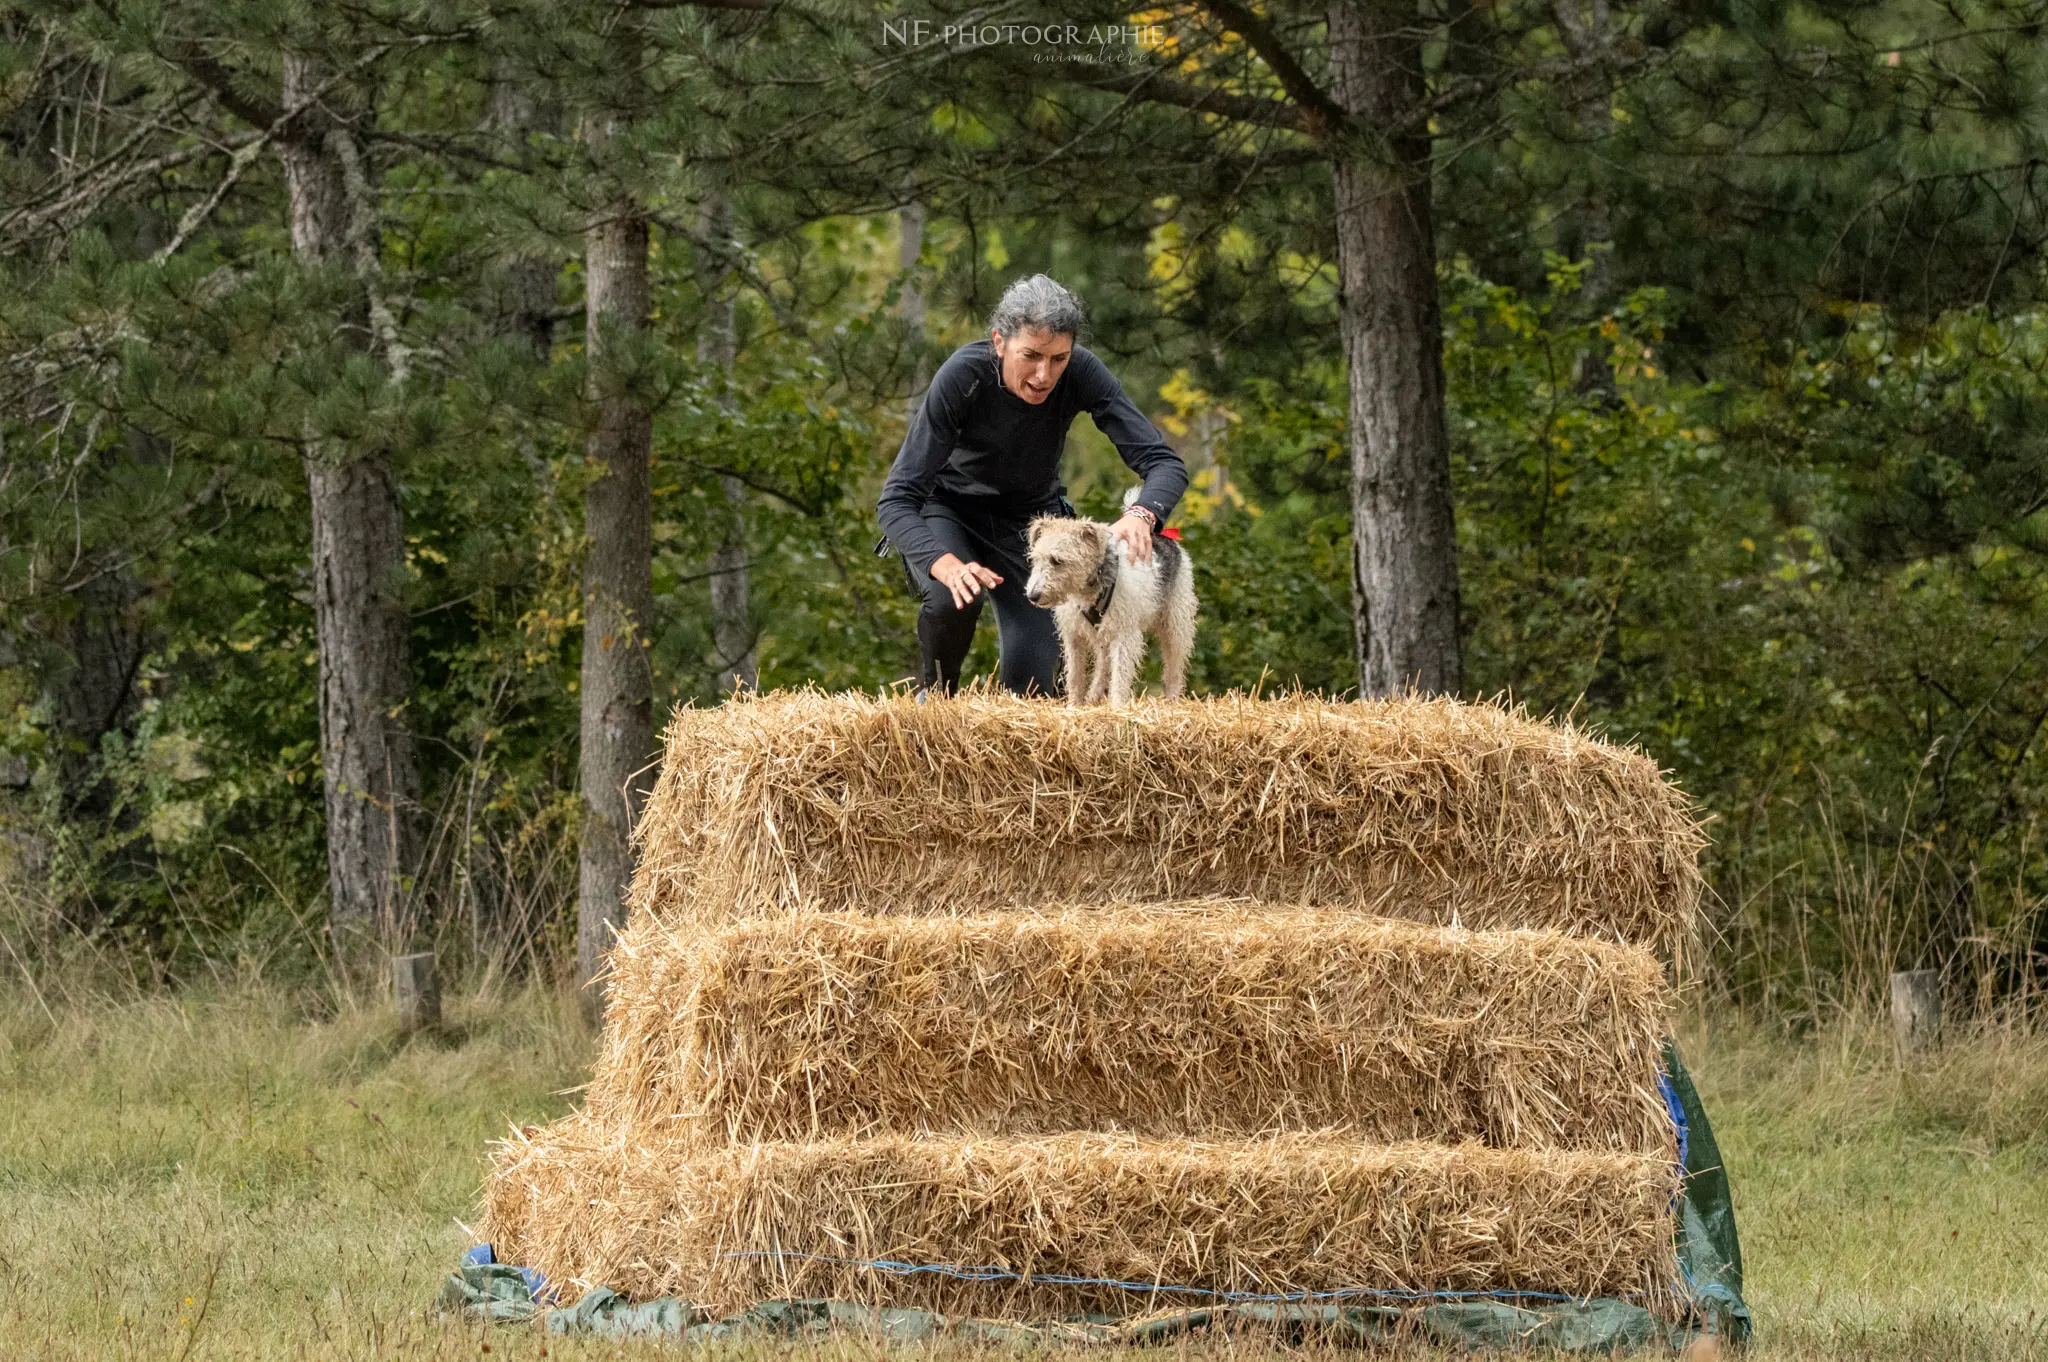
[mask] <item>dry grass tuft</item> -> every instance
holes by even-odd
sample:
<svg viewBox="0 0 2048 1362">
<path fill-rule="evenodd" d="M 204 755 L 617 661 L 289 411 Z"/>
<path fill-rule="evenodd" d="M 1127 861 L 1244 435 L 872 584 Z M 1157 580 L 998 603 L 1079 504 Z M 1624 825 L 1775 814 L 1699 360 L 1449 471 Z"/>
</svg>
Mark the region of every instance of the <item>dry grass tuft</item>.
<svg viewBox="0 0 2048 1362">
<path fill-rule="evenodd" d="M 966 1281 L 943 1275 L 891 1276 L 855 1264 L 879 1260 L 994 1267 L 1018 1273 L 1179 1284 L 1245 1292 L 1513 1289 L 1627 1296 L 1662 1306 L 1677 1275 L 1668 1209 L 1678 1184 L 1666 1157 L 1604 1152 L 1531 1152 L 1433 1144 L 1369 1146 L 1315 1134 L 1218 1144 L 1085 1134 L 1028 1139 L 826 1141 L 800 1144 L 706 1145 L 576 1116 L 500 1147 L 486 1215 L 500 1256 L 541 1268 L 557 1281 L 609 1285 L 638 1296 L 675 1295 L 723 1309 L 775 1297 L 829 1297 L 997 1316 L 1131 1308 L 1133 1294 L 1115 1286 Z"/>
<path fill-rule="evenodd" d="M 1674 957 L 1691 938 L 1700 889 L 1698 813 L 1645 756 L 1498 706 L 1418 699 L 1343 704 L 1310 697 L 1144 702 L 1121 712 L 977 693 L 934 702 L 795 692 L 677 713 L 668 731 L 665 767 L 645 817 L 635 909 L 671 921 L 721 922 L 801 909 L 930 914 L 967 913 L 1068 901 L 1162 901 L 1232 894 L 1489 929 L 1548 928 L 1642 944 Z"/>
<path fill-rule="evenodd" d="M 924 1132 L 1030 1136 L 1082 1129 L 1212 1137 L 1344 1127 L 1355 1140 L 1669 1152 L 1673 1136 L 1655 1078 L 1671 1006 L 1661 964 L 1644 949 L 1545 932 L 1490 933 L 1235 901 L 959 918 L 781 917 L 706 931 L 642 918 L 618 943 L 605 1043 L 589 1101 L 610 1118 L 743 1142 Z"/>
</svg>

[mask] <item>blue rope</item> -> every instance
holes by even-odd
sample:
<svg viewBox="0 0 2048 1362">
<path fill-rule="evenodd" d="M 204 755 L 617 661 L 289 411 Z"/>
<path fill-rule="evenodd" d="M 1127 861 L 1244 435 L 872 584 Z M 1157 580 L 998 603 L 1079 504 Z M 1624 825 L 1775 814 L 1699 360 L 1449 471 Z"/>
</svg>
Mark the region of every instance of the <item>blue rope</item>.
<svg viewBox="0 0 2048 1362">
<path fill-rule="evenodd" d="M 968 1267 L 940 1264 L 914 1264 L 893 1260 L 858 1260 L 784 1250 L 726 1252 L 722 1258 L 764 1257 L 801 1259 L 874 1270 L 897 1276 L 936 1275 L 971 1282 L 1019 1281 L 1045 1285 L 1107 1287 L 1140 1293 L 1197 1295 L 1232 1303 L 1294 1303 L 1365 1298 L 1413 1301 L 1436 1300 L 1492 1299 L 1570 1302 L 1581 1298 L 1563 1294 L 1526 1290 L 1431 1290 L 1358 1288 L 1271 1294 L 1221 1290 L 1187 1285 L 1133 1282 L 1050 1273 L 1028 1275 L 995 1267 Z M 1676 1131 L 1681 1168 L 1688 1156 L 1689 1132 L 1684 1110 L 1668 1074 L 1658 1072 L 1659 1089 Z M 1680 1263 L 1687 1287 L 1694 1290 L 1690 1274 Z"/>
<path fill-rule="evenodd" d="M 1678 1162 L 1682 1167 L 1687 1163 L 1689 1155 L 1689 1129 L 1683 1105 L 1678 1096 L 1669 1074 L 1660 1070 L 1658 1074 L 1658 1085 L 1669 1116 L 1676 1130 L 1678 1146 Z"/>
<path fill-rule="evenodd" d="M 939 1264 L 914 1264 L 891 1260 L 857 1260 L 784 1250 L 726 1252 L 722 1258 L 762 1257 L 793 1258 L 875 1270 L 896 1276 L 937 1275 L 972 1282 L 1018 1281 L 1036 1285 L 1111 1287 L 1134 1292 L 1160 1294 L 1195 1294 L 1232 1303 L 1303 1303 L 1312 1301 L 1369 1298 L 1406 1300 L 1505 1299 L 1531 1299 L 1562 1302 L 1576 1301 L 1578 1297 L 1546 1292 L 1522 1290 L 1481 1290 L 1429 1291 L 1406 1289 L 1347 1288 L 1275 1294 L 1220 1290 L 1196 1286 L 1133 1282 L 1050 1273 L 1028 1275 L 995 1267 L 967 1267 Z"/>
</svg>

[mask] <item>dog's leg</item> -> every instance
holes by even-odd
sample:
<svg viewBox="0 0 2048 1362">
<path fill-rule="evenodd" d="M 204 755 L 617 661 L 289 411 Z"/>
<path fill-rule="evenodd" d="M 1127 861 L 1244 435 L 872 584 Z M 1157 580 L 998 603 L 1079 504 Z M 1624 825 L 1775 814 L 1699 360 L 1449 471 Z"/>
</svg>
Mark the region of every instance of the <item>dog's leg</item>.
<svg viewBox="0 0 2048 1362">
<path fill-rule="evenodd" d="M 1114 707 L 1128 706 L 1133 699 L 1134 683 L 1143 652 L 1143 635 L 1133 636 L 1120 633 L 1108 647 L 1107 665 L 1109 669 L 1109 703 Z"/>
<path fill-rule="evenodd" d="M 1083 702 L 1088 683 L 1086 650 L 1079 637 L 1079 626 L 1057 616 L 1067 701 L 1070 706 L 1079 706 Z"/>
<path fill-rule="evenodd" d="M 1108 650 L 1099 631 L 1085 646 L 1088 654 L 1089 683 L 1086 699 L 1091 704 L 1102 702 L 1107 696 L 1110 675 Z"/>
<path fill-rule="evenodd" d="M 1162 660 L 1162 680 L 1164 695 L 1168 698 L 1179 698 L 1183 693 L 1192 640 L 1179 625 L 1179 621 L 1169 615 L 1163 622 L 1159 632 Z"/>
<path fill-rule="evenodd" d="M 1181 574 L 1171 586 L 1156 624 L 1162 652 L 1162 677 L 1165 694 L 1171 699 L 1184 693 L 1186 671 L 1195 635 L 1197 603 L 1192 587 L 1190 571 L 1183 558 Z"/>
</svg>

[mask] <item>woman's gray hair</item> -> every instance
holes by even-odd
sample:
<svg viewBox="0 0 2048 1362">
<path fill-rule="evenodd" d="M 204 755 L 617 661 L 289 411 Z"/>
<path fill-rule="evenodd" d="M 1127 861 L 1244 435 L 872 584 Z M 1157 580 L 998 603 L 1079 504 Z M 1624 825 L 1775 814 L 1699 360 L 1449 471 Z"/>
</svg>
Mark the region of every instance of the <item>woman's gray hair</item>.
<svg viewBox="0 0 2048 1362">
<path fill-rule="evenodd" d="M 1039 329 L 1078 338 L 1084 319 L 1080 302 L 1072 293 L 1047 275 L 1037 274 L 1015 280 L 1005 291 L 990 317 L 990 328 L 1006 337 L 1017 335 L 1024 329 Z"/>
</svg>

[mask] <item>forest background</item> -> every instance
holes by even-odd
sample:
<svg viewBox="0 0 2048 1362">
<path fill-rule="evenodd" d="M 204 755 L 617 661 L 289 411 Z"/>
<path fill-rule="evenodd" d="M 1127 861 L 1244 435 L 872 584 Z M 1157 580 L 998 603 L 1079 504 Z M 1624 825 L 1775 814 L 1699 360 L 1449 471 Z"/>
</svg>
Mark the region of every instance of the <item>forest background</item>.
<svg viewBox="0 0 2048 1362">
<path fill-rule="evenodd" d="M 811 0 L 621 3 L 4 0 L 0 12 L 0 730 L 9 967 L 30 974 L 83 949 L 164 983 L 231 966 L 325 978 L 338 903 L 388 948 L 430 942 L 460 968 L 564 977 L 615 869 L 583 795 L 653 756 L 647 742 L 592 775 L 610 657 L 638 658 L 652 707 L 719 703 L 734 685 L 885 688 L 915 672 L 914 610 L 897 560 L 874 555 L 873 496 L 925 380 L 1017 274 L 1047 270 L 1086 300 L 1094 347 L 1196 471 L 1179 515 L 1204 603 L 1194 691 L 1360 690 L 1355 373 L 1365 331 L 1344 261 L 1404 261 L 1425 279 L 1402 361 L 1437 420 L 1455 525 L 1455 689 L 1572 720 L 1652 753 L 1712 814 L 1710 990 L 1803 1027 L 1876 1000 L 1891 969 L 1939 967 L 1957 1008 L 1988 1020 L 2038 1018 L 2048 963 L 2042 726 L 2048 719 L 2048 202 L 2048 4 L 1484 1 L 1113 5 L 857 6 Z M 906 21 L 1107 26 L 1094 45 L 906 39 Z M 1067 455 L 1074 501 L 1107 515 L 1128 480 L 1112 448 L 1081 421 Z M 348 715 L 385 744 L 382 767 L 338 777 L 321 732 Z M 1379 174 L 1406 215 L 1346 220 L 1335 187 Z M 341 828 L 323 790 L 338 780 L 373 788 L 381 820 Z M 367 891 L 336 858 L 339 839 L 389 868 Z"/>
</svg>

